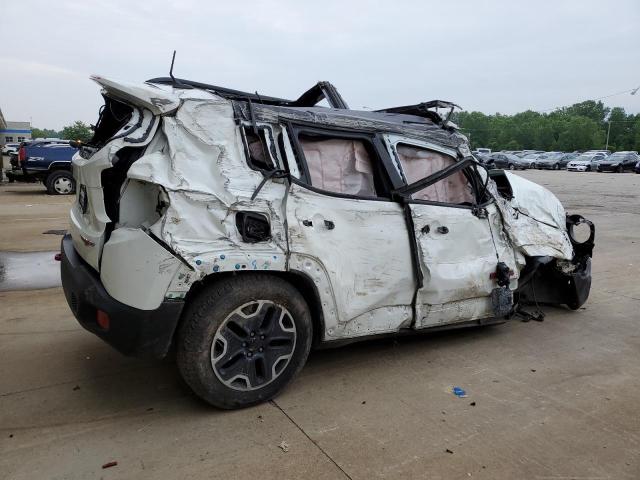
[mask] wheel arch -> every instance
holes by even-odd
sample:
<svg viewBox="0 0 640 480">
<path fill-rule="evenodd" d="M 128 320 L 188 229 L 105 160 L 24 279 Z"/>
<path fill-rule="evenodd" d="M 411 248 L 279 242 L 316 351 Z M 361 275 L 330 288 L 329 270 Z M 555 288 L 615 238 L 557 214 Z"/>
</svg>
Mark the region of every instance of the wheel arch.
<svg viewBox="0 0 640 480">
<path fill-rule="evenodd" d="M 315 347 L 321 343 L 325 335 L 325 324 L 323 311 L 319 293 L 313 280 L 307 275 L 302 272 L 294 271 L 241 271 L 213 273 L 194 283 L 185 297 L 185 304 L 188 304 L 192 298 L 196 296 L 205 289 L 213 286 L 218 282 L 234 276 L 275 277 L 285 280 L 299 292 L 307 303 L 311 317 L 313 329 L 312 345 Z M 184 311 L 176 327 L 175 332 L 179 332 L 179 328 L 183 321 Z"/>
<path fill-rule="evenodd" d="M 65 170 L 71 173 L 72 173 L 72 167 L 70 162 L 53 162 L 49 165 L 48 170 L 50 172 L 56 172 L 61 170 Z"/>
</svg>

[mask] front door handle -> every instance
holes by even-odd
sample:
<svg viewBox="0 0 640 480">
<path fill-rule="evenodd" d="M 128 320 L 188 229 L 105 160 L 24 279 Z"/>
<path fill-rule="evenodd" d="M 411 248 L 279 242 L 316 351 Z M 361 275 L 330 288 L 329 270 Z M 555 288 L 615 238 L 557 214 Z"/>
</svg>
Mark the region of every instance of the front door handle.
<svg viewBox="0 0 640 480">
<path fill-rule="evenodd" d="M 335 228 L 335 224 L 333 221 L 329 220 L 324 220 L 324 224 L 327 230 L 332 230 Z M 302 224 L 307 227 L 313 227 L 313 221 L 308 219 L 302 220 Z"/>
<path fill-rule="evenodd" d="M 449 231 L 448 227 L 444 226 L 441 226 L 437 228 L 437 232 L 441 234 L 447 234 Z"/>
</svg>

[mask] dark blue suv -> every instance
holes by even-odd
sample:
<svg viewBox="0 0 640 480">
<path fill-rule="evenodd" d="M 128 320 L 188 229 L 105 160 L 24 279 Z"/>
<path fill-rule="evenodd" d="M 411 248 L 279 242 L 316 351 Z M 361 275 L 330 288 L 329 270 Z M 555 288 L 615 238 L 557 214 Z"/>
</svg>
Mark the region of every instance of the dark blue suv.
<svg viewBox="0 0 640 480">
<path fill-rule="evenodd" d="M 27 143 L 25 149 L 25 159 L 19 162 L 17 154 L 11 159 L 12 169 L 5 172 L 10 182 L 16 181 L 29 182 L 40 181 L 46 186 L 48 194 L 55 194 L 62 195 L 75 193 L 75 181 L 72 174 L 71 160 L 77 150 L 69 145 L 68 141 L 60 140 L 36 140 Z"/>
</svg>

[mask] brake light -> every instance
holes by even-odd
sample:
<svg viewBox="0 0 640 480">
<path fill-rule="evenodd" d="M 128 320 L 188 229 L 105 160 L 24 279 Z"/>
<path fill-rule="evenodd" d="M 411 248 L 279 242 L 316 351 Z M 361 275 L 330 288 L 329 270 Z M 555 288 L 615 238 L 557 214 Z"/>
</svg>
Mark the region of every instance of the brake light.
<svg viewBox="0 0 640 480">
<path fill-rule="evenodd" d="M 103 311 L 97 309 L 96 314 L 96 321 L 99 326 L 105 331 L 109 330 L 110 326 L 110 319 L 108 315 L 108 314 Z"/>
</svg>

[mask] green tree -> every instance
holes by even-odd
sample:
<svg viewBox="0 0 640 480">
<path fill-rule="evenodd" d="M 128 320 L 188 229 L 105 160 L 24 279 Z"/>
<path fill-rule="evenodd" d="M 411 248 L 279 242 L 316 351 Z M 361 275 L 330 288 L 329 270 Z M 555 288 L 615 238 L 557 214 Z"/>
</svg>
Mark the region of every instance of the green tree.
<svg viewBox="0 0 640 480">
<path fill-rule="evenodd" d="M 609 113 L 610 109 L 604 105 L 601 101 L 588 100 L 583 102 L 578 103 L 563 109 L 567 114 L 572 115 L 586 117 L 602 124 Z"/>
<path fill-rule="evenodd" d="M 626 115 L 625 110 L 620 107 L 614 107 L 611 112 L 607 121 L 607 127 L 609 130 L 609 145 L 612 150 L 632 150 L 634 142 L 634 136 L 633 132 L 634 120 L 633 115 Z"/>
<path fill-rule="evenodd" d="M 640 152 L 640 114 L 639 114 L 637 115 L 636 116 L 635 122 L 633 125 L 633 138 L 634 142 L 633 147 L 632 149 L 636 151 Z"/>
<path fill-rule="evenodd" d="M 31 129 L 32 138 L 55 138 L 59 136 L 60 134 L 59 132 L 52 129 L 43 129 L 35 128 L 35 127 Z"/>
<path fill-rule="evenodd" d="M 618 107 L 610 109 L 599 101 L 586 101 L 545 114 L 530 110 L 512 115 L 495 114 L 490 116 L 480 112 L 458 112 L 453 120 L 470 139 L 472 148 L 487 147 L 497 150 L 531 149 L 568 151 L 605 148 L 608 120 L 612 121 L 609 145 L 612 150 L 640 150 L 640 115 L 626 114 L 623 108 Z"/>
<path fill-rule="evenodd" d="M 63 139 L 74 140 L 79 140 L 83 142 L 89 141 L 93 137 L 93 132 L 91 128 L 82 121 L 75 121 L 72 125 L 66 126 L 63 129 L 60 133 Z"/>
</svg>

